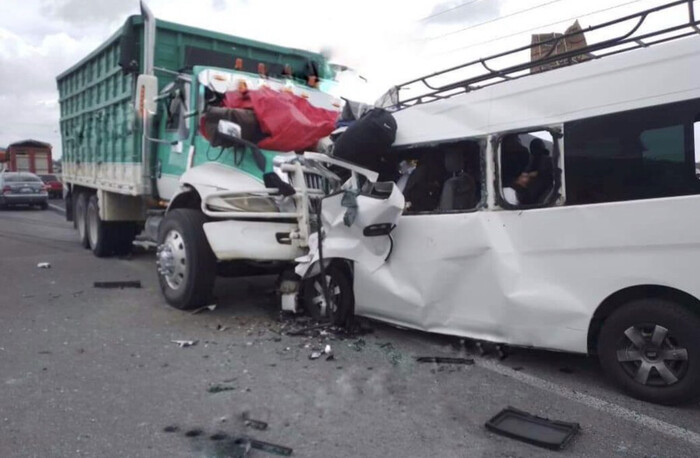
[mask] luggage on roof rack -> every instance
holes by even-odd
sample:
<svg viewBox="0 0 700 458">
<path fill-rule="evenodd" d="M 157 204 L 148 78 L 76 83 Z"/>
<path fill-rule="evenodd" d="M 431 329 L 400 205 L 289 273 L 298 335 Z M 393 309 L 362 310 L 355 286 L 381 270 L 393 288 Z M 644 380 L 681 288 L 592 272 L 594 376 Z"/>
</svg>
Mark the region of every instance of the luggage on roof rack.
<svg viewBox="0 0 700 458">
<path fill-rule="evenodd" d="M 561 67 L 562 60 L 571 64 L 585 60 L 596 59 L 693 35 L 700 34 L 700 22 L 695 18 L 694 0 L 679 0 L 586 28 L 574 28 L 563 34 L 553 34 L 552 38 L 540 41 L 535 41 L 531 44 L 455 66 L 411 80 L 393 87 L 378 100 L 377 105 L 395 111 L 416 105 L 443 99 L 492 85 Z M 634 23 L 626 33 L 611 38 L 560 52 L 562 43 L 580 38 L 584 32 L 607 30 L 628 21 Z M 647 19 L 661 12 L 684 7 L 687 6 L 687 21 L 675 25 L 644 32 L 639 31 Z M 512 57 L 525 51 L 532 57 L 528 61 L 496 69 L 491 67 L 497 59 Z M 466 70 L 474 70 L 475 76 L 438 85 L 436 80 L 449 80 L 450 73 L 456 76 Z M 402 97 L 410 88 L 411 96 Z M 546 53 L 538 52 L 547 47 Z"/>
</svg>

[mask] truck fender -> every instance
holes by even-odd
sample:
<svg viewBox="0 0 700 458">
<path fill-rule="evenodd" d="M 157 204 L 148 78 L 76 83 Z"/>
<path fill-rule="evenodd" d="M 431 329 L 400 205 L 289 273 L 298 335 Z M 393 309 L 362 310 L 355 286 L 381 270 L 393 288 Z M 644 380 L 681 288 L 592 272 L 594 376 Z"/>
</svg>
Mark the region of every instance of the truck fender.
<svg viewBox="0 0 700 458">
<path fill-rule="evenodd" d="M 201 199 L 200 195 L 194 187 L 188 185 L 184 185 L 178 194 L 175 195 L 168 205 L 165 213 L 177 208 L 182 208 L 201 209 Z"/>
</svg>

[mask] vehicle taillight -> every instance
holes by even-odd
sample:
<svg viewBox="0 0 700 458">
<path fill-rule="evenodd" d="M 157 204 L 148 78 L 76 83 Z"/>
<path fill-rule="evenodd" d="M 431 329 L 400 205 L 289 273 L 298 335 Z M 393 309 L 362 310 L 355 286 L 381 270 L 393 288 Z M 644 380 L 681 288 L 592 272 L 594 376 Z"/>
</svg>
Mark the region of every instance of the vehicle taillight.
<svg viewBox="0 0 700 458">
<path fill-rule="evenodd" d="M 51 188 L 51 186 L 46 184 L 44 185 L 43 186 L 43 190 L 48 192 Z"/>
</svg>

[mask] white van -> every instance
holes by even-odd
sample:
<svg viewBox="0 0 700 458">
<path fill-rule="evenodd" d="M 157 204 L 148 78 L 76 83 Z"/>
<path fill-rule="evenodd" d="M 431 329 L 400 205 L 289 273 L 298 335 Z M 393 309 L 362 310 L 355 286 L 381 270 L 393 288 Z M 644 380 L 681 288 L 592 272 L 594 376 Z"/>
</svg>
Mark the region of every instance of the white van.
<svg viewBox="0 0 700 458">
<path fill-rule="evenodd" d="M 632 396 L 666 405 L 700 398 L 700 181 L 696 172 L 700 157 L 700 78 L 700 40 L 691 2 L 679 1 L 619 21 L 642 22 L 656 12 L 681 6 L 691 19 L 685 25 L 642 34 L 629 34 L 575 51 L 497 70 L 489 58 L 403 84 L 388 97 L 399 129 L 392 151 L 382 157 L 383 169 L 372 172 L 316 154 L 280 166 L 296 189 L 296 210 L 282 216 L 294 218 L 300 229 L 277 238 L 279 246 L 299 247 L 296 272 L 303 280 L 300 291 L 282 281 L 283 309 L 297 309 L 297 294 L 310 314 L 342 323 L 352 313 L 419 330 L 515 345 L 598 355 L 605 372 Z M 308 193 L 302 182 L 315 170 L 328 183 L 334 175 L 323 164 L 351 169 L 354 175 L 343 187 L 330 186 Z M 485 71 L 469 79 L 437 85 L 465 67 L 484 65 Z M 531 69 L 583 56 L 586 61 L 550 71 L 530 73 Z M 252 233 L 238 240 L 242 250 L 256 244 Z M 512 51 L 529 55 L 530 46 Z M 274 212 L 259 217 L 276 220 Z"/>
</svg>

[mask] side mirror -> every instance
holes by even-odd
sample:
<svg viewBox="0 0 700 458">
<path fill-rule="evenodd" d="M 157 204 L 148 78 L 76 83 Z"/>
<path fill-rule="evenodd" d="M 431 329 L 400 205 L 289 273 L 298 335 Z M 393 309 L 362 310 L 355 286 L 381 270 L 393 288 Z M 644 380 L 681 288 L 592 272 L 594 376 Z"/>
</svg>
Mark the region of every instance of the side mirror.
<svg viewBox="0 0 700 458">
<path fill-rule="evenodd" d="M 215 136 L 211 142 L 212 146 L 232 147 L 236 148 L 240 147 L 244 148 L 247 147 L 251 148 L 254 161 L 259 169 L 264 172 L 267 164 L 265 157 L 257 146 L 257 145 L 242 138 L 242 129 L 240 125 L 231 121 L 221 119 L 218 123 Z"/>
<path fill-rule="evenodd" d="M 137 79 L 135 104 L 134 107 L 137 118 L 141 119 L 150 117 L 156 113 L 157 109 L 157 103 L 156 98 L 158 94 L 158 80 L 156 76 L 144 74 L 140 74 Z"/>
</svg>

